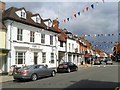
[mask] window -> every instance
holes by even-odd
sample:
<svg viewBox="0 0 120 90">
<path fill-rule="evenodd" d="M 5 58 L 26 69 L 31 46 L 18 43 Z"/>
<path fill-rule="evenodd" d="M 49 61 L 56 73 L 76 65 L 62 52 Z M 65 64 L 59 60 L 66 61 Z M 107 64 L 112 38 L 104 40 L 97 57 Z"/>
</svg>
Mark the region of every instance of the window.
<svg viewBox="0 0 120 90">
<path fill-rule="evenodd" d="M 36 16 L 36 23 L 40 23 L 40 18 Z"/>
<path fill-rule="evenodd" d="M 18 28 L 17 31 L 17 40 L 23 41 L 22 40 L 23 30 Z"/>
<path fill-rule="evenodd" d="M 35 32 L 31 31 L 30 31 L 30 42 L 34 42 L 35 34 L 34 36 Z"/>
<path fill-rule="evenodd" d="M 54 63 L 54 53 L 51 53 L 51 63 Z"/>
<path fill-rule="evenodd" d="M 63 47 L 63 43 L 64 42 L 60 41 L 60 47 Z"/>
<path fill-rule="evenodd" d="M 26 15 L 25 17 L 26 13 L 22 11 L 21 12 L 21 18 L 24 18 L 25 19 Z"/>
<path fill-rule="evenodd" d="M 46 53 L 44 52 L 42 52 L 42 63 L 46 63 Z"/>
<path fill-rule="evenodd" d="M 70 42 L 69 44 L 69 52 L 70 50 Z"/>
<path fill-rule="evenodd" d="M 50 36 L 50 45 L 53 45 L 53 36 Z"/>
<path fill-rule="evenodd" d="M 45 43 L 45 34 L 41 34 L 41 43 Z"/>
<path fill-rule="evenodd" d="M 16 64 L 25 64 L 25 52 L 16 52 Z"/>
<path fill-rule="evenodd" d="M 72 44 L 72 48 L 74 51 L 74 44 Z"/>
</svg>

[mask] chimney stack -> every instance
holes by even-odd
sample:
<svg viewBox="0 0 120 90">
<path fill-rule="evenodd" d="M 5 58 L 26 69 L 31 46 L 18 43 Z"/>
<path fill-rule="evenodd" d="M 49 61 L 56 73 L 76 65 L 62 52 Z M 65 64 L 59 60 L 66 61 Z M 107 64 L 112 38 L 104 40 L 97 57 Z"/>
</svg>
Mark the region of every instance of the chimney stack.
<svg viewBox="0 0 120 90">
<path fill-rule="evenodd" d="M 54 20 L 53 19 L 52 26 L 53 27 L 56 29 L 60 28 L 59 27 L 59 23 L 58 18 Z"/>
<path fill-rule="evenodd" d="M 6 6 L 6 4 L 5 3 L 0 1 L 0 11 L 4 12 L 3 11 L 5 10 Z"/>
</svg>

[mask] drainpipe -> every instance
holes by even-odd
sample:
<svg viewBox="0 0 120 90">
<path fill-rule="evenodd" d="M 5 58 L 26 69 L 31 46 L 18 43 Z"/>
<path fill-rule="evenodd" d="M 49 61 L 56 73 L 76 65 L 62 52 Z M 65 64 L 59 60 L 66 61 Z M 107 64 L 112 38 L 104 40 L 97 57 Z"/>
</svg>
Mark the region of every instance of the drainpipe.
<svg viewBox="0 0 120 90">
<path fill-rule="evenodd" d="M 56 61 L 56 69 L 57 67 L 58 60 L 57 57 L 58 56 L 57 53 L 58 53 L 57 50 L 57 33 L 55 36 L 55 45 L 56 49 L 55 49 Z"/>
<path fill-rule="evenodd" d="M 9 65 L 11 66 L 11 53 L 12 43 L 11 45 L 12 41 L 12 26 L 14 21 L 10 23 L 10 41 L 9 39 L 10 43 L 10 61 Z"/>
</svg>

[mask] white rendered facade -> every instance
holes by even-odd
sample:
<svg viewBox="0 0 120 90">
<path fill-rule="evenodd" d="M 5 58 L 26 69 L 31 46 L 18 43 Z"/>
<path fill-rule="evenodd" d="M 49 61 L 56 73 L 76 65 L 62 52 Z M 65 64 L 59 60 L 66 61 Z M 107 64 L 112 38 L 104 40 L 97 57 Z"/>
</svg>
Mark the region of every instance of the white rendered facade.
<svg viewBox="0 0 120 90">
<path fill-rule="evenodd" d="M 6 21 L 5 22 L 7 29 L 7 38 L 6 42 L 7 48 L 11 50 L 9 55 L 8 58 L 8 70 L 9 72 L 9 67 L 12 65 L 17 65 L 18 67 L 24 65 L 43 64 L 47 64 L 49 68 L 50 67 L 55 67 L 57 66 L 58 52 L 57 54 L 58 50 L 57 52 L 58 35 L 57 37 L 58 34 L 51 31 L 49 31 L 39 28 L 21 23 L 9 20 L 8 20 Z M 21 29 L 22 29 L 22 40 L 17 40 L 18 38 L 17 39 L 18 32 L 18 28 Z M 31 31 L 34 32 L 34 42 L 30 42 L 30 33 Z M 42 44 L 41 41 L 41 35 L 44 34 L 45 36 L 45 43 Z M 21 56 L 23 60 L 22 60 L 21 59 L 20 64 L 17 62 L 17 58 L 19 58 L 19 54 L 21 54 L 24 56 Z M 52 36 L 53 41 L 52 45 L 50 45 L 50 36 Z M 44 63 L 43 60 L 43 58 L 42 53 L 45 53 L 44 58 L 46 59 Z M 51 56 L 52 58 L 52 63 L 51 60 Z M 22 61 L 22 63 L 21 62 Z"/>
</svg>

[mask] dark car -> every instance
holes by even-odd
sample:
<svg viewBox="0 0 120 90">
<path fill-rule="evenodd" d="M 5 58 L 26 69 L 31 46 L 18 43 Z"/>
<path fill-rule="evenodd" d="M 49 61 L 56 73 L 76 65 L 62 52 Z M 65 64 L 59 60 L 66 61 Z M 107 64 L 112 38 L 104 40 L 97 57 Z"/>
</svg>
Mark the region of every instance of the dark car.
<svg viewBox="0 0 120 90">
<path fill-rule="evenodd" d="M 30 79 L 34 81 L 38 79 L 40 77 L 49 76 L 53 76 L 53 78 L 56 74 L 55 70 L 53 69 L 47 68 L 46 66 L 42 65 L 28 65 L 30 66 L 23 67 L 15 71 L 13 75 L 13 78 L 17 80 Z"/>
<path fill-rule="evenodd" d="M 57 68 L 57 72 L 68 72 L 68 73 L 72 71 L 77 71 L 78 69 L 77 65 L 71 62 L 64 62 L 60 64 L 59 65 Z"/>
</svg>

